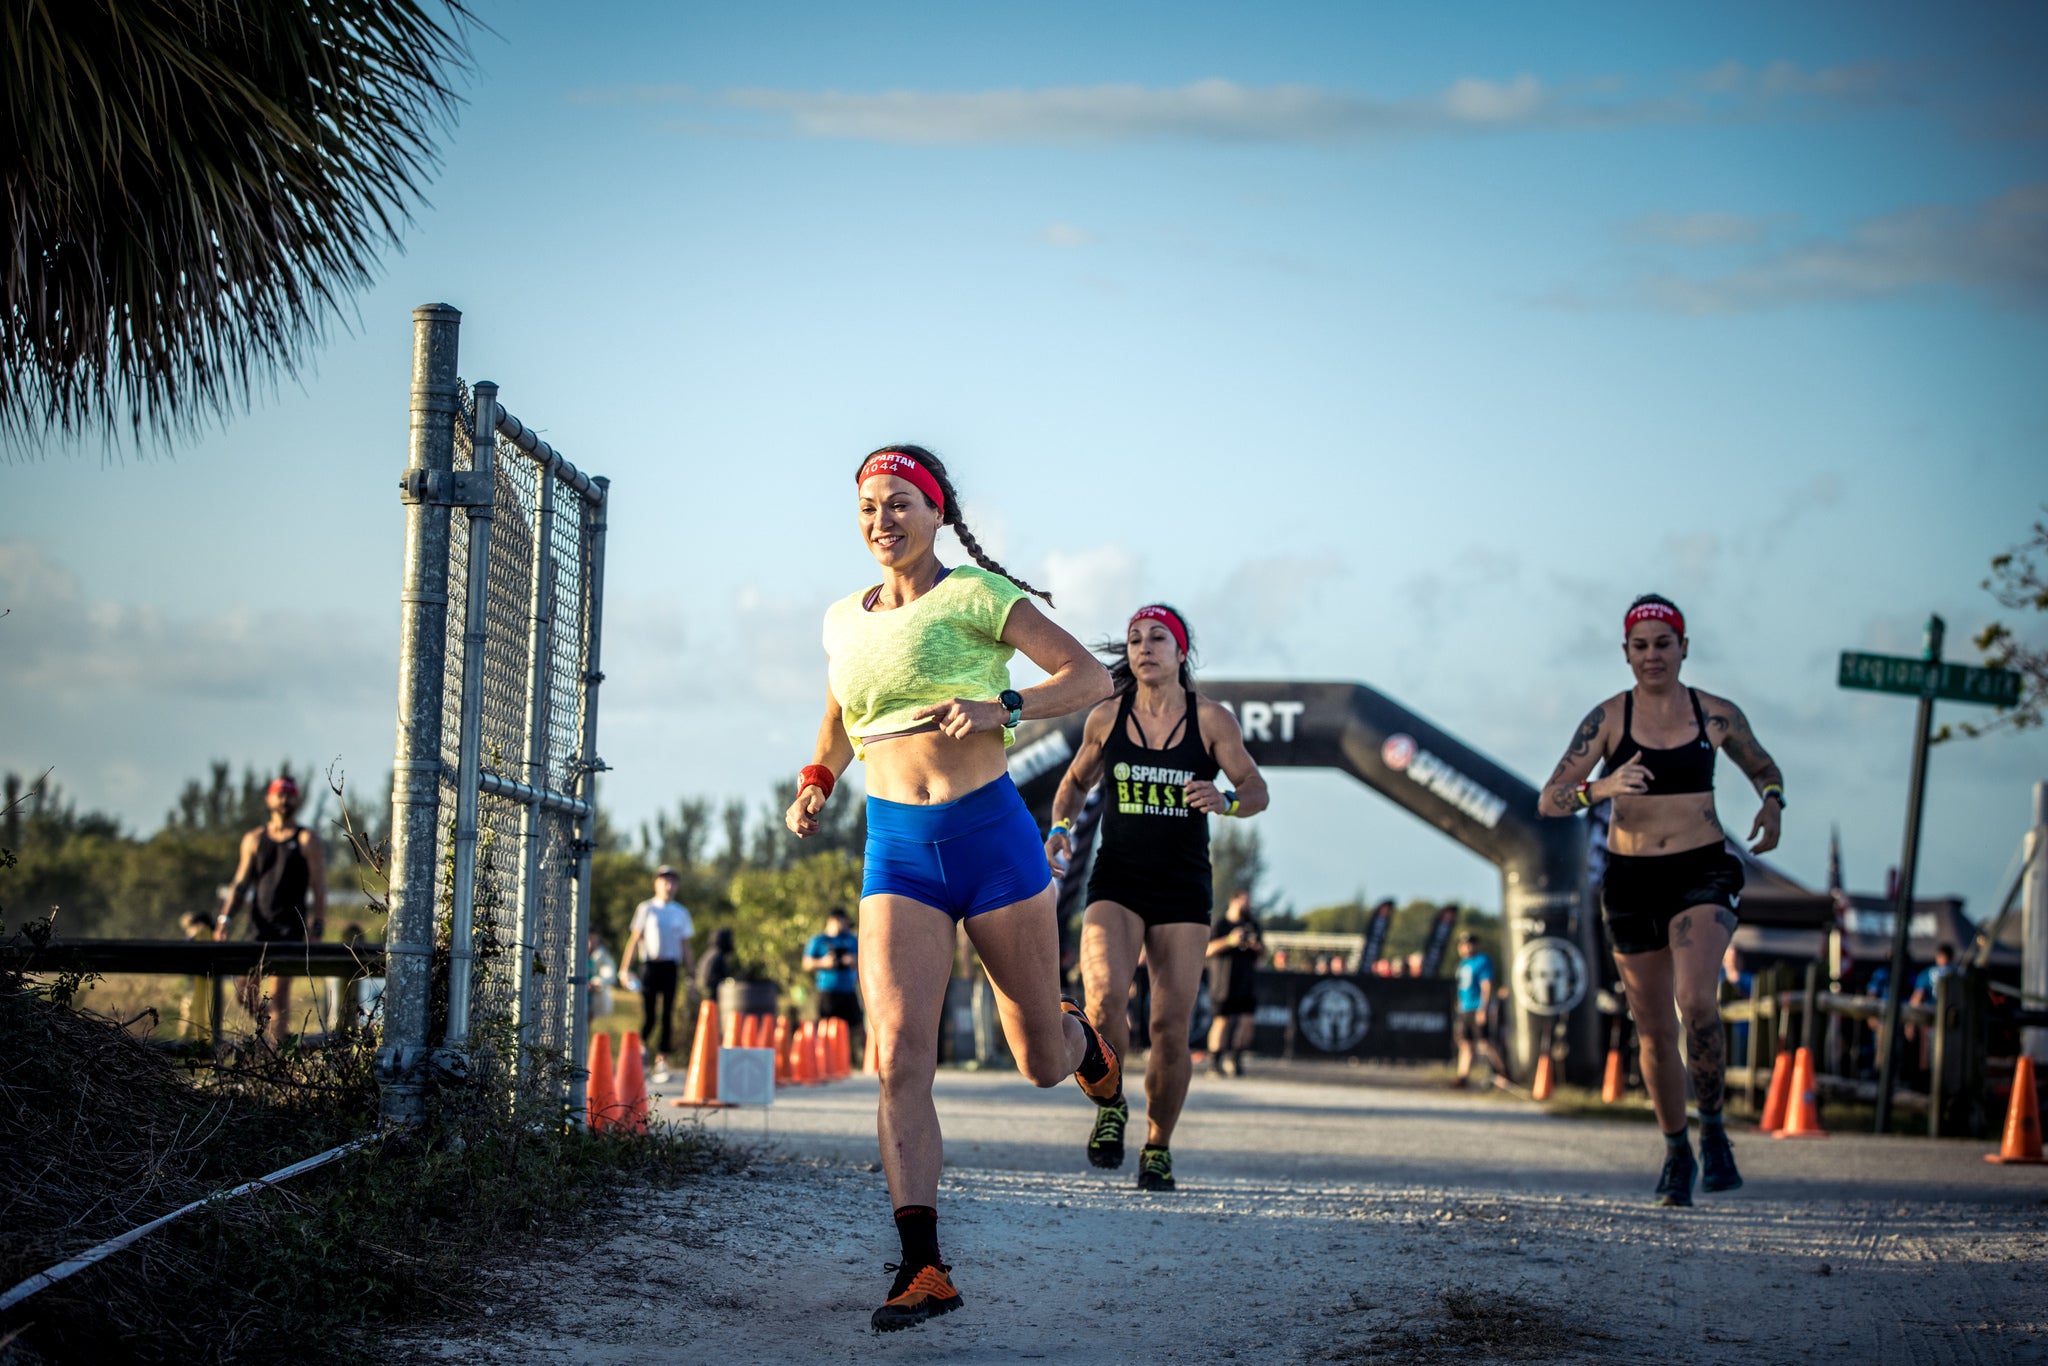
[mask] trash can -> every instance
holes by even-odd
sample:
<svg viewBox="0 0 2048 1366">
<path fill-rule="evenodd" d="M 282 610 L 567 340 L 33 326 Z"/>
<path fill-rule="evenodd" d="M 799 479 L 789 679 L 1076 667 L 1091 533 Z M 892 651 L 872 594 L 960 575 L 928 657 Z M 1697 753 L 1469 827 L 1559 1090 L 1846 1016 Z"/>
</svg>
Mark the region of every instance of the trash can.
<svg viewBox="0 0 2048 1366">
<path fill-rule="evenodd" d="M 736 1038 L 739 1018 L 744 1015 L 775 1015 L 779 1005 L 779 989 L 774 982 L 750 981 L 729 978 L 720 983 L 718 990 L 718 1002 L 722 1039 L 728 1042 Z"/>
</svg>

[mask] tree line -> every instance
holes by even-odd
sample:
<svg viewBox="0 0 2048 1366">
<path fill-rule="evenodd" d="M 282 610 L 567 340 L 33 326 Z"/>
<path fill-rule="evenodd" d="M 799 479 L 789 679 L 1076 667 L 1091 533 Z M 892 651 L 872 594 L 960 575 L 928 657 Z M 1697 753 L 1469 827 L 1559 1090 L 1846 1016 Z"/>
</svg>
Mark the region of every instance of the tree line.
<svg viewBox="0 0 2048 1366">
<path fill-rule="evenodd" d="M 295 776 L 306 796 L 298 818 L 321 838 L 328 854 L 331 936 L 355 924 L 373 941 L 383 939 L 384 862 L 389 836 L 389 780 L 370 793 L 315 774 L 310 766 L 287 761 L 260 771 L 215 761 L 204 776 L 187 780 L 154 834 L 134 834 L 108 813 L 79 809 L 51 776 L 6 775 L 0 845 L 16 851 L 16 863 L 0 872 L 0 901 L 16 919 L 55 913 L 60 937 L 175 938 L 181 913 L 215 910 L 236 865 L 240 837 L 265 821 L 264 786 L 279 773 Z M 679 899 L 692 911 L 700 954 L 717 928 L 732 928 L 743 976 L 799 986 L 802 947 L 834 907 L 857 910 L 866 827 L 861 802 L 827 804 L 820 833 L 799 843 L 781 824 L 795 784 L 785 780 L 760 804 L 687 797 L 631 831 L 601 812 L 593 856 L 592 925 L 615 952 L 624 945 L 634 910 L 650 893 L 654 868 L 668 864 L 679 873 Z M 1256 828 L 1224 822 L 1211 841 L 1217 907 L 1244 886 L 1267 927 L 1361 933 L 1372 911 L 1362 898 L 1296 915 L 1274 888 Z M 1421 948 L 1436 906 L 1413 900 L 1397 911 L 1385 950 L 1391 955 Z M 1497 918 L 1468 910 L 1461 921 L 1487 935 L 1498 928 Z"/>
</svg>

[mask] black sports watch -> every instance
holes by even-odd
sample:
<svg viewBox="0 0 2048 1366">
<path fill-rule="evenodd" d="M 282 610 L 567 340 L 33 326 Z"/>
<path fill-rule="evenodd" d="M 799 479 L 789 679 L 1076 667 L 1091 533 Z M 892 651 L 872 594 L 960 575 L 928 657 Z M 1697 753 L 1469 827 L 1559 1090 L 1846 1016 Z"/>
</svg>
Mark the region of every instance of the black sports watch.
<svg viewBox="0 0 2048 1366">
<path fill-rule="evenodd" d="M 998 701 L 1009 713 L 1006 724 L 1009 728 L 1014 728 L 1020 724 L 1023 718 L 1024 701 L 1020 694 L 1014 690 L 1006 689 L 999 694 Z"/>
</svg>

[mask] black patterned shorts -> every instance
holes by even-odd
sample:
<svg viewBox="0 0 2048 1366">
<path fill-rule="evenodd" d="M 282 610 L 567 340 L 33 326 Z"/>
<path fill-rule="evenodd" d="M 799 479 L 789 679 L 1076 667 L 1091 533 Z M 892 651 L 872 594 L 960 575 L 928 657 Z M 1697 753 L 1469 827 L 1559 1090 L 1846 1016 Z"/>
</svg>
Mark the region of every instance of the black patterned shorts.
<svg viewBox="0 0 2048 1366">
<path fill-rule="evenodd" d="M 1740 861 L 1721 842 L 1667 855 L 1633 856 L 1610 853 L 1603 888 L 1603 915 L 1612 951 L 1622 954 L 1648 953 L 1669 948 L 1671 921 L 1690 907 L 1713 905 L 1736 911 L 1745 879 Z"/>
</svg>

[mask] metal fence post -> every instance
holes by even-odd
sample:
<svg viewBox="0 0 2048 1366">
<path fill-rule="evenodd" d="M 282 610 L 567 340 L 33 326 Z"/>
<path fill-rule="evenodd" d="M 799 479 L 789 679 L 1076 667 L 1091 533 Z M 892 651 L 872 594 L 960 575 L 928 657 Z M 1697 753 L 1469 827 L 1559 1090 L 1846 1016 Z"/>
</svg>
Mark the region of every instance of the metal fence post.
<svg viewBox="0 0 2048 1366">
<path fill-rule="evenodd" d="M 2022 903 L 2022 954 L 2021 985 L 2027 1006 L 2039 1008 L 2048 996 L 2048 783 L 2035 783 L 2032 790 L 2032 819 L 2026 845 L 2027 864 Z M 2042 1065 L 2048 1065 L 2048 1028 L 2029 1026 L 2021 1030 L 2021 1053 Z"/>
<path fill-rule="evenodd" d="M 536 795 L 550 789 L 548 769 L 552 698 L 552 659 L 557 569 L 552 539 L 556 477 L 550 460 L 540 459 L 533 519 L 534 539 L 526 692 L 526 727 L 523 778 Z M 525 1044 L 534 1012 L 531 996 L 534 946 L 539 942 L 540 866 L 547 817 L 536 800 L 525 805 L 520 824 L 522 862 L 515 1003 L 520 1041 Z"/>
<path fill-rule="evenodd" d="M 460 311 L 442 303 L 415 308 L 409 469 L 402 483 L 406 510 L 397 723 L 394 770 L 384 1037 L 377 1064 L 383 1118 L 389 1123 L 410 1123 L 421 1116 L 435 909 L 434 895 L 446 633 L 450 507 L 430 500 L 425 486 L 432 474 L 452 475 L 454 428 L 458 406 L 457 354 Z"/>
<path fill-rule="evenodd" d="M 597 775 L 603 766 L 596 753 L 599 688 L 604 676 L 600 666 L 601 628 L 609 478 L 596 477 L 599 499 L 585 507 L 586 596 L 582 620 L 586 639 L 577 795 L 587 809 L 579 819 L 576 837 L 577 876 L 571 956 L 569 1041 L 571 1082 L 568 1099 L 572 1122 L 582 1123 L 589 1033 L 587 943 L 592 919 L 594 846 L 597 830 Z"/>
<path fill-rule="evenodd" d="M 465 577 L 466 599 L 461 679 L 456 812 L 454 836 L 448 1007 L 443 1045 L 460 1050 L 468 1040 L 474 951 L 474 916 L 480 768 L 482 696 L 489 604 L 489 563 L 494 502 L 478 502 L 468 505 L 469 531 Z M 474 412 L 471 471 L 486 491 L 495 480 L 495 427 L 498 385 L 480 380 L 472 388 Z"/>
</svg>

